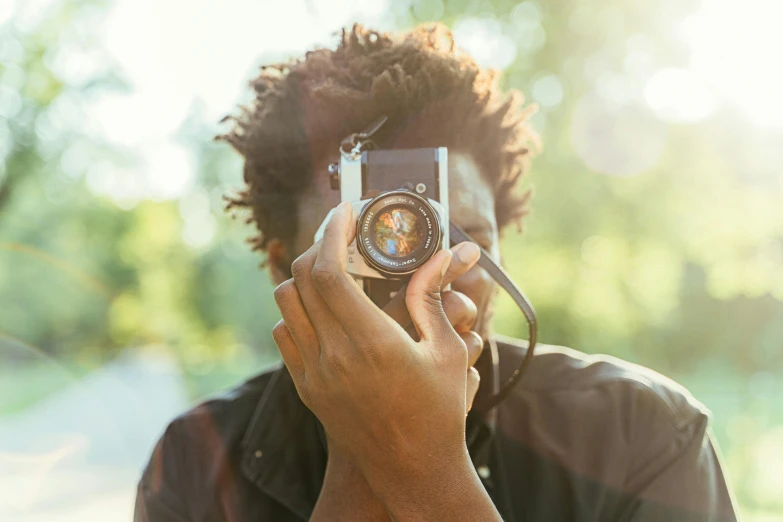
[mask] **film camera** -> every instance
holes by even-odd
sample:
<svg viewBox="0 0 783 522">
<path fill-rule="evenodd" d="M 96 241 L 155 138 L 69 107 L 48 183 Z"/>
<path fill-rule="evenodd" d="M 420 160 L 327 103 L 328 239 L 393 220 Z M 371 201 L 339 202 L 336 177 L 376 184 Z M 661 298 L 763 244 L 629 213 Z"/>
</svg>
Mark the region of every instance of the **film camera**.
<svg viewBox="0 0 783 522">
<path fill-rule="evenodd" d="M 380 307 L 386 304 L 416 270 L 441 249 L 449 247 L 448 178 L 447 148 L 426 148 L 399 150 L 362 150 L 355 145 L 350 151 L 342 151 L 340 163 L 331 166 L 333 187 L 340 190 L 341 201 L 350 201 L 357 217 L 356 237 L 348 248 L 347 270 L 363 287 L 368 296 Z M 321 238 L 331 212 L 316 233 L 316 241 Z"/>
</svg>

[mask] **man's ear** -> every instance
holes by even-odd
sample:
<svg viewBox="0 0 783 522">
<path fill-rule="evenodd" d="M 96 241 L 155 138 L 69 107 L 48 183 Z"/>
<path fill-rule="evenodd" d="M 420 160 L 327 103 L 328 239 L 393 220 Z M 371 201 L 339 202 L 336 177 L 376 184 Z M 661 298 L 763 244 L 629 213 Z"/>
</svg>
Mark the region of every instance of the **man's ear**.
<svg viewBox="0 0 783 522">
<path fill-rule="evenodd" d="M 278 239 L 273 239 L 268 242 L 266 246 L 267 256 L 267 265 L 269 269 L 271 279 L 276 286 L 290 278 L 290 263 L 288 260 L 288 253 L 284 244 Z"/>
</svg>

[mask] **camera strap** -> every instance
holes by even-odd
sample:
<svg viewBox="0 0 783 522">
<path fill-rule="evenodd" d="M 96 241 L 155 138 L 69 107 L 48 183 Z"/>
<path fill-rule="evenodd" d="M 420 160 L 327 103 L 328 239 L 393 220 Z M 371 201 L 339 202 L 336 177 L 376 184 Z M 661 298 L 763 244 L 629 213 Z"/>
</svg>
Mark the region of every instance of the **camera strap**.
<svg viewBox="0 0 783 522">
<path fill-rule="evenodd" d="M 502 401 L 519 381 L 531 363 L 537 341 L 537 318 L 533 307 L 529 300 L 504 269 L 492 259 L 491 255 L 484 249 L 479 246 L 481 253 L 478 263 L 514 301 L 523 313 L 528 325 L 528 346 L 524 358 L 518 367 L 496 394 L 474 405 L 478 411 L 487 411 L 493 408 Z M 453 246 L 462 242 L 469 241 L 478 244 L 464 231 L 450 220 L 449 225 L 450 241 Z"/>
<path fill-rule="evenodd" d="M 511 391 L 514 386 L 520 382 L 521 378 L 531 363 L 537 341 L 537 320 L 533 306 L 525 295 L 501 266 L 495 262 L 487 251 L 479 246 L 481 253 L 478 263 L 514 301 L 523 313 L 528 325 L 528 347 L 520 365 L 503 385 L 497 393 L 474 405 L 474 411 L 489 411 L 499 404 Z M 340 143 L 340 153 L 355 160 L 362 152 L 379 148 L 383 145 L 393 142 L 393 138 L 401 132 L 403 125 L 397 126 L 385 125 L 389 119 L 386 115 L 382 115 L 361 132 L 349 135 Z M 479 245 L 468 234 L 449 219 L 449 233 L 452 246 L 465 241 L 469 241 Z"/>
</svg>

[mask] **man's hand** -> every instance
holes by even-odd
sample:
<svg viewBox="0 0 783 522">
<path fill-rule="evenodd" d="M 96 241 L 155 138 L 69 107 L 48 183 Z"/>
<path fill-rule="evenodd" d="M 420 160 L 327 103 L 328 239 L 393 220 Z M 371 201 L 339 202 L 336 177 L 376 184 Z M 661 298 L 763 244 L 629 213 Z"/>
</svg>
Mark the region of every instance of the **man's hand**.
<svg viewBox="0 0 783 522">
<path fill-rule="evenodd" d="M 376 522 L 388 522 L 390 519 L 383 505 L 368 485 L 361 471 L 350 457 L 342 453 L 340 449 L 329 443 L 328 463 L 323 486 L 310 521 L 362 520 Z M 468 366 L 474 366 L 482 351 L 482 340 L 476 333 L 470 331 L 475 322 L 477 312 L 475 304 L 463 294 L 449 290 L 440 293 L 445 314 L 450 323 L 461 335 L 468 349 Z M 467 272 L 477 261 L 480 255 L 479 247 L 472 243 L 463 243 L 452 248 L 452 260 L 443 282 L 443 286 L 449 284 Z M 387 314 L 410 333 L 416 334 L 405 304 L 406 286 L 383 308 Z M 470 408 L 478 388 L 478 380 L 471 377 L 468 381 L 466 400 Z M 298 293 L 295 283 L 289 281 L 281 291 Z"/>
<path fill-rule="evenodd" d="M 464 441 L 465 417 L 468 405 L 468 381 L 478 384 L 475 369 L 468 373 L 468 346 L 464 335 L 457 334 L 444 311 L 440 290 L 453 253 L 442 250 L 416 272 L 408 286 L 404 301 L 420 341 L 416 341 L 388 315 L 376 307 L 345 271 L 347 247 L 355 232 L 350 206 L 343 204 L 327 226 L 323 239 L 293 263 L 295 293 L 280 286 L 275 295 L 284 319 L 274 330 L 275 339 L 302 400 L 322 422 L 333 446 L 358 464 L 371 487 L 393 517 L 404 516 L 449 518 L 449 514 L 487 520 L 498 516 L 472 468 Z"/>
<path fill-rule="evenodd" d="M 327 226 L 323 239 L 294 262 L 292 269 L 297 294 L 278 287 L 275 294 L 284 322 L 275 332 L 275 338 L 303 401 L 319 417 L 332 441 L 341 448 L 354 453 L 363 461 L 387 468 L 400 462 L 401 458 L 452 452 L 460 455 L 464 450 L 464 420 L 466 411 L 468 352 L 466 344 L 449 324 L 440 299 L 440 287 L 451 260 L 451 251 L 439 252 L 415 274 L 409 283 L 405 300 L 415 329 L 421 340 L 417 342 L 398 324 L 375 306 L 346 272 L 346 247 L 353 235 L 354 222 L 348 205 L 342 205 Z M 395 449 L 393 457 L 387 450 L 379 451 L 392 443 Z"/>
</svg>

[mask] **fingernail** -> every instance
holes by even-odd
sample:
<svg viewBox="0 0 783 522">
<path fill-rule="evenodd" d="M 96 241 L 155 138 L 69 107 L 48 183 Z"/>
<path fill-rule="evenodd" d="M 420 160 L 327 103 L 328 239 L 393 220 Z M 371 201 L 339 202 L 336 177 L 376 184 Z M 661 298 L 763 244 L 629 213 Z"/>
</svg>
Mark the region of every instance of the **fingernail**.
<svg viewBox="0 0 783 522">
<path fill-rule="evenodd" d="M 441 269 L 441 276 L 444 277 L 450 265 L 452 258 L 452 254 L 449 250 L 449 255 L 445 255 L 443 263 Z"/>
<path fill-rule="evenodd" d="M 466 264 L 471 264 L 478 260 L 481 254 L 480 249 L 475 243 L 469 242 L 464 242 L 455 246 L 452 251 L 460 262 Z"/>
</svg>

